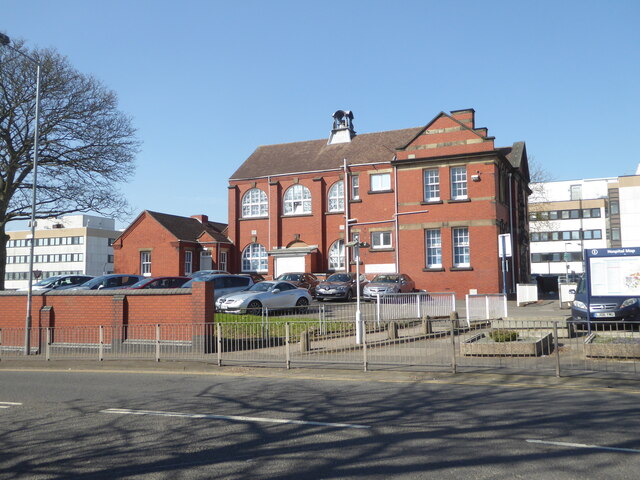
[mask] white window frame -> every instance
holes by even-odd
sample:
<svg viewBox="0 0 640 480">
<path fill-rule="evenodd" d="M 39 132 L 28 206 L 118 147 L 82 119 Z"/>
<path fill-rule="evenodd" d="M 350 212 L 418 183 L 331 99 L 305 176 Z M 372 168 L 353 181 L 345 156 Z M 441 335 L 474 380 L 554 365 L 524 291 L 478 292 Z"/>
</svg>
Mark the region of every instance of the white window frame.
<svg viewBox="0 0 640 480">
<path fill-rule="evenodd" d="M 424 187 L 424 201 L 429 202 L 440 201 L 440 188 L 439 169 L 435 168 L 433 169 L 426 169 L 423 171 Z"/>
<path fill-rule="evenodd" d="M 146 276 L 151 276 L 151 261 L 152 263 L 151 251 L 140 251 L 140 269 L 141 275 Z"/>
<path fill-rule="evenodd" d="M 310 191 L 306 186 L 299 184 L 295 184 L 287 189 L 284 195 L 283 213 L 288 216 L 293 215 L 303 215 L 312 213 L 311 195 Z"/>
<path fill-rule="evenodd" d="M 453 261 L 453 267 L 470 267 L 470 240 L 468 227 L 457 227 L 452 229 Z"/>
<path fill-rule="evenodd" d="M 454 200 L 468 199 L 467 179 L 467 170 L 465 165 L 460 167 L 451 167 L 450 171 L 451 179 L 451 198 Z"/>
<path fill-rule="evenodd" d="M 188 250 L 183 253 L 185 253 L 184 262 L 184 274 L 189 276 L 192 272 L 193 264 L 193 252 L 189 250 Z"/>
<path fill-rule="evenodd" d="M 257 243 L 251 243 L 243 250 L 241 262 L 242 272 L 258 272 L 263 273 L 268 271 L 268 255 L 264 245 Z"/>
<path fill-rule="evenodd" d="M 426 265 L 427 268 L 442 268 L 442 241 L 440 229 L 427 229 L 425 232 Z"/>
<path fill-rule="evenodd" d="M 358 200 L 360 199 L 359 190 L 359 176 L 357 175 L 352 175 L 351 178 L 351 199 L 354 200 Z"/>
<path fill-rule="evenodd" d="M 227 251 L 220 251 L 219 256 L 219 260 L 218 265 L 220 270 L 227 271 L 227 262 L 228 256 Z"/>
<path fill-rule="evenodd" d="M 376 174 L 370 174 L 370 186 L 371 192 L 391 191 L 391 173 L 378 173 Z"/>
<path fill-rule="evenodd" d="M 262 190 L 258 188 L 253 188 L 245 192 L 242 201 L 242 218 L 263 217 L 268 216 L 268 199 L 266 193 Z"/>
<path fill-rule="evenodd" d="M 345 264 L 345 245 L 343 240 L 339 239 L 332 244 L 329 250 L 328 255 L 328 266 L 329 270 L 338 271 L 346 269 Z"/>
<path fill-rule="evenodd" d="M 344 212 L 344 180 L 339 180 L 333 184 L 330 188 L 328 192 L 328 212 Z"/>
<path fill-rule="evenodd" d="M 389 230 L 385 231 L 375 231 L 371 232 L 371 249 L 388 249 L 393 248 L 392 232 Z"/>
</svg>

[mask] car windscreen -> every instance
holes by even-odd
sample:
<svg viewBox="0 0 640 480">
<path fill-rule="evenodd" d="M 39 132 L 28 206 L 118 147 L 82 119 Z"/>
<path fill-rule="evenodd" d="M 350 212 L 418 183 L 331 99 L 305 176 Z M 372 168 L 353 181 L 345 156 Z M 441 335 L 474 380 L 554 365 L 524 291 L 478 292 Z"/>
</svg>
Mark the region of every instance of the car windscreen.
<svg viewBox="0 0 640 480">
<path fill-rule="evenodd" d="M 97 277 L 93 279 L 86 282 L 81 285 L 84 287 L 92 287 L 97 286 L 102 284 L 105 279 L 105 277 Z"/>
<path fill-rule="evenodd" d="M 278 276 L 278 280 L 291 281 L 300 281 L 301 279 L 301 275 L 299 274 L 284 274 L 279 277 Z"/>
<path fill-rule="evenodd" d="M 138 288 L 150 281 L 150 279 L 149 278 L 145 278 L 131 285 L 131 288 Z"/>
<path fill-rule="evenodd" d="M 587 293 L 586 292 L 586 282 L 585 278 L 582 278 L 579 282 L 576 292 L 576 293 L 581 294 Z"/>
<path fill-rule="evenodd" d="M 61 276 L 54 276 L 46 279 L 44 279 L 34 284 L 34 286 L 48 286 L 53 283 L 57 280 L 61 278 Z"/>
<path fill-rule="evenodd" d="M 398 283 L 400 277 L 397 275 L 377 275 L 373 280 L 373 282 L 386 283 Z"/>
<path fill-rule="evenodd" d="M 263 292 L 272 290 L 273 289 L 275 284 L 270 282 L 259 282 L 250 287 L 248 290 L 251 291 Z"/>
<path fill-rule="evenodd" d="M 329 276 L 326 281 L 329 282 L 348 282 L 352 279 L 349 275 L 345 274 L 334 274 L 330 276 Z"/>
</svg>

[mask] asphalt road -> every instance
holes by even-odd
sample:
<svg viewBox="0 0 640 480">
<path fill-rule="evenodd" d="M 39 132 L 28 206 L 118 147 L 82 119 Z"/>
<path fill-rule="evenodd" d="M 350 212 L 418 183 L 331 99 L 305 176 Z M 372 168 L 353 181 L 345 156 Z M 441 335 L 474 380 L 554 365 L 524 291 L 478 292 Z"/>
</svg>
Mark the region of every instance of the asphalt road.
<svg viewBox="0 0 640 480">
<path fill-rule="evenodd" d="M 442 380 L 394 373 L 372 376 L 358 372 L 342 376 L 336 372 L 332 377 L 279 374 L 268 375 L 239 370 L 216 375 L 203 372 L 15 371 L 0 370 L 0 479 L 140 478 L 151 479 L 223 478 L 228 479 L 325 479 L 390 478 L 487 479 L 542 478 L 546 479 L 637 478 L 640 467 L 640 385 L 627 384 L 623 387 L 601 383 L 515 383 L 504 378 L 460 375 Z"/>
</svg>

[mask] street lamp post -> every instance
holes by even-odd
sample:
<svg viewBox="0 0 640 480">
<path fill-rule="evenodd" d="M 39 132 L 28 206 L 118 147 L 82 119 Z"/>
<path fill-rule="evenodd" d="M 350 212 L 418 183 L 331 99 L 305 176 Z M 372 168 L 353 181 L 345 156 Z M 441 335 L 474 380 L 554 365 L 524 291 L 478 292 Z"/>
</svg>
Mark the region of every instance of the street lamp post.
<svg viewBox="0 0 640 480">
<path fill-rule="evenodd" d="M 40 62 L 10 45 L 10 38 L 6 35 L 0 33 L 0 46 L 5 46 L 24 57 L 36 66 L 36 99 L 34 135 L 34 147 L 32 175 L 32 200 L 31 209 L 30 236 L 29 265 L 27 295 L 27 308 L 25 326 L 24 355 L 30 355 L 30 333 L 32 322 L 31 310 L 32 306 L 33 288 L 32 290 L 35 239 L 36 216 L 36 197 L 37 175 L 39 140 L 40 89 L 41 70 L 41 66 Z"/>
<path fill-rule="evenodd" d="M 568 283 L 569 278 L 569 254 L 567 249 L 567 245 L 568 246 L 572 245 L 571 242 L 565 242 L 564 249 L 565 272 L 565 282 Z"/>
</svg>

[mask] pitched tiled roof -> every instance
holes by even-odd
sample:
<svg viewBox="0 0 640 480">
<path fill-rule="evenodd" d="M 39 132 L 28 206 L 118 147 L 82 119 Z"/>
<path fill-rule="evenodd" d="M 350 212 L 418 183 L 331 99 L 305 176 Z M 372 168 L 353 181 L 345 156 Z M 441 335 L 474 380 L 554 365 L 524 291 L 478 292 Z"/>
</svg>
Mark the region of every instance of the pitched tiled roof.
<svg viewBox="0 0 640 480">
<path fill-rule="evenodd" d="M 351 142 L 328 145 L 326 139 L 264 146 L 258 147 L 248 159 L 236 170 L 230 179 L 246 179 L 301 172 L 318 171 L 342 168 L 344 158 L 348 164 L 387 162 L 393 159 L 396 148 L 405 145 L 425 127 L 416 127 L 407 129 L 364 134 L 355 136 Z"/>
<path fill-rule="evenodd" d="M 510 147 L 503 147 L 496 149 L 503 154 L 514 168 L 519 168 L 521 165 L 525 149 L 525 142 L 516 142 Z"/>
<path fill-rule="evenodd" d="M 150 211 L 145 211 L 179 240 L 197 242 L 200 236 L 205 232 L 212 236 L 216 241 L 224 243 L 230 243 L 225 234 L 228 225 L 216 222 L 208 222 L 202 223 L 196 219 Z"/>
</svg>

